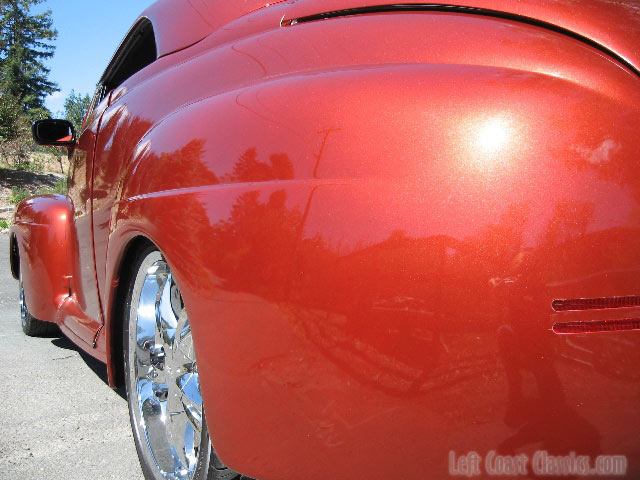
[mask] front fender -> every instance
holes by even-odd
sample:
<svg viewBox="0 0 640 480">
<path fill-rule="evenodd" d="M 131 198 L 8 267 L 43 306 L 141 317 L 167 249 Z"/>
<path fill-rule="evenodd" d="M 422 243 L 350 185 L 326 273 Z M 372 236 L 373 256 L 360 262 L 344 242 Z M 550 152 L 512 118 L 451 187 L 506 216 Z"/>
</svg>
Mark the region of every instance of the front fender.
<svg viewBox="0 0 640 480">
<path fill-rule="evenodd" d="M 67 241 L 73 208 L 69 199 L 62 195 L 44 195 L 25 200 L 18 205 L 10 232 L 12 249 L 12 271 L 15 277 L 21 276 L 24 288 L 27 307 L 33 316 L 44 321 L 55 321 L 58 306 L 69 292 L 69 277 Z"/>
</svg>

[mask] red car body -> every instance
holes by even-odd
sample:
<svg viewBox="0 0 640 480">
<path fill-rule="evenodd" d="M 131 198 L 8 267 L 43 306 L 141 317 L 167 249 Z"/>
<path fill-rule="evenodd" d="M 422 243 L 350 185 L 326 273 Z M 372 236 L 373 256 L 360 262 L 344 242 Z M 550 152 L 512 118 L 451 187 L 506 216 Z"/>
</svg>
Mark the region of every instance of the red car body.
<svg viewBox="0 0 640 480">
<path fill-rule="evenodd" d="M 366 0 L 231 1 L 163 0 L 142 14 L 153 26 L 158 58 L 93 104 L 77 144 L 69 149 L 72 165 L 68 196 L 33 197 L 19 205 L 11 231 L 13 273 L 22 275 L 29 311 L 39 319 L 56 322 L 75 343 L 107 364 L 111 385 L 121 382 L 121 294 L 119 289 L 133 244 L 145 237 L 162 250 L 180 285 L 195 337 L 203 396 L 217 453 L 232 469 L 260 479 L 307 478 L 446 478 L 451 452 L 584 454 L 626 455 L 629 479 L 640 477 L 640 331 L 640 191 L 638 126 L 640 122 L 640 8 L 635 2 L 467 1 L 463 7 L 416 4 L 372 7 Z"/>
</svg>

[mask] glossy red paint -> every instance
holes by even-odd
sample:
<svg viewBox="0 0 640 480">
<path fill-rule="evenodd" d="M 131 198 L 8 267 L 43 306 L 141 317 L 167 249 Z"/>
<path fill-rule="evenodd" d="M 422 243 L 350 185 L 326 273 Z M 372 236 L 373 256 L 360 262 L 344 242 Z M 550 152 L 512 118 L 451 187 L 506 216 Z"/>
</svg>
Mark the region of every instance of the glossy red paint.
<svg viewBox="0 0 640 480">
<path fill-rule="evenodd" d="M 174 0 L 161 0 L 156 2 L 141 15 L 150 19 L 153 25 L 159 57 L 166 55 L 193 45 L 211 33 L 212 27 L 208 21 L 192 7 L 189 1 L 178 3 Z"/>
<path fill-rule="evenodd" d="M 20 256 L 19 271 L 13 272 L 15 277 L 20 274 L 27 294 L 25 298 L 28 310 L 37 318 L 48 321 L 55 321 L 59 307 L 69 293 L 68 262 L 68 245 L 69 225 L 73 210 L 68 198 L 61 195 L 48 195 L 28 199 L 21 203 L 15 212 L 15 221 L 12 226 L 12 233 L 17 241 Z"/>
<path fill-rule="evenodd" d="M 640 179 L 637 174 L 640 78 L 614 59 L 568 35 L 511 20 L 456 13 L 401 13 L 353 16 L 280 28 L 280 19 L 365 4 L 331 0 L 287 2 L 264 8 L 250 1 L 224 11 L 224 20 L 255 11 L 219 28 L 193 46 L 162 57 L 117 88 L 97 111 L 103 117 L 83 141 L 96 144 L 86 177 L 69 191 L 89 206 L 95 270 L 77 288 L 98 293 L 105 324 L 94 351 L 107 357 L 110 377 L 114 382 L 117 288 L 128 246 L 139 236 L 151 240 L 163 251 L 180 285 L 194 333 L 204 398 L 217 453 L 232 468 L 258 478 L 447 478 L 449 451 L 494 450 L 504 454 L 544 449 L 553 454 L 620 454 L 629 457 L 629 479 L 640 475 L 638 430 L 640 331 L 628 331 L 556 336 L 551 328 L 558 322 L 612 321 L 640 317 L 640 307 L 553 311 L 554 300 L 640 295 Z M 637 66 L 631 46 L 639 21 L 628 18 L 604 27 L 632 4 L 605 8 L 597 1 L 569 13 L 572 2 L 519 2 L 471 2 L 554 23 L 598 41 Z M 46 238 L 34 238 L 38 223 L 55 224 L 31 220 L 25 203 L 12 232 L 19 239 L 22 267 L 34 270 L 29 285 L 42 274 L 52 286 L 60 274 L 36 266 Z M 158 36 L 163 30 L 174 2 L 165 1 L 148 12 Z M 182 25 L 165 44 L 188 46 Z M 45 199 L 29 201 L 45 212 L 57 212 Z M 97 312 L 90 325 L 103 324 Z"/>
<path fill-rule="evenodd" d="M 593 0 L 578 2 L 567 0 L 519 0 L 515 2 L 511 0 L 471 0 L 467 1 L 435 2 L 397 2 L 406 5 L 435 4 L 441 3 L 446 5 L 463 6 L 509 13 L 543 21 L 589 38 L 607 47 L 632 63 L 636 68 L 640 67 L 640 53 L 637 48 L 640 38 L 640 26 L 637 19 L 640 12 L 640 6 L 637 1 L 627 0 L 612 2 L 608 0 Z M 296 0 L 278 5 L 284 12 L 285 20 L 330 11 L 374 5 L 397 3 L 384 1 L 376 2 L 364 0 Z M 219 5 L 226 2 L 223 0 L 216 0 Z M 215 17 L 215 10 L 211 9 L 211 15 Z"/>
<path fill-rule="evenodd" d="M 94 107 L 85 120 L 83 127 L 83 132 L 71 153 L 71 168 L 69 174 L 68 196 L 73 206 L 73 225 L 71 229 L 73 237 L 69 250 L 70 262 L 71 290 L 74 301 L 73 305 L 74 315 L 67 315 L 64 323 L 81 339 L 84 345 L 95 346 L 95 339 L 104 321 L 100 302 L 96 277 L 96 265 L 94 249 L 93 220 L 93 173 L 95 161 L 95 147 L 100 131 L 103 113 L 108 104 L 109 96 L 107 95 L 104 100 Z"/>
<path fill-rule="evenodd" d="M 612 2 L 608 0 L 591 0 L 583 2 L 576 2 L 569 0 L 520 0 L 516 3 L 511 0 L 470 0 L 441 2 L 443 5 L 468 7 L 509 13 L 549 23 L 587 37 L 607 47 L 629 61 L 639 70 L 640 64 L 640 53 L 636 47 L 640 41 L 640 27 L 637 20 L 640 8 L 637 2 L 630 0 Z M 274 15 L 286 20 L 332 11 L 398 3 L 404 5 L 437 5 L 439 2 L 392 2 L 364 0 L 278 0 L 271 2 L 260 0 L 245 0 L 230 2 L 223 0 L 189 0 L 188 5 L 196 11 L 210 28 L 210 32 L 228 29 L 230 22 L 265 7 Z M 156 3 L 143 14 L 153 17 L 161 28 L 163 39 L 184 36 L 184 40 L 175 40 L 173 46 L 160 49 L 165 53 L 190 44 L 186 37 L 200 31 L 200 38 L 204 38 L 206 28 L 199 28 L 195 18 L 189 18 L 190 29 L 175 28 L 170 19 L 177 15 L 193 15 L 193 11 L 187 6 L 176 9 L 171 0 Z M 247 23 L 255 23 L 256 17 L 246 17 Z"/>
</svg>

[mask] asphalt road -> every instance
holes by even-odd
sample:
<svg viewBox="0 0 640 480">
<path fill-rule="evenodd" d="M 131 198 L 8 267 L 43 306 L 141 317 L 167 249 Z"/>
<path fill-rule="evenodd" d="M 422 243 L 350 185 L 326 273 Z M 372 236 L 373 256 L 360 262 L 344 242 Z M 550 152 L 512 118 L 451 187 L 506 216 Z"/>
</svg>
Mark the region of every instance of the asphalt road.
<svg viewBox="0 0 640 480">
<path fill-rule="evenodd" d="M 0 413 L 0 479 L 67 479 L 71 480 L 143 479 L 139 465 L 129 424 L 126 400 L 106 384 L 106 366 L 77 349 L 65 337 L 33 338 L 23 335 L 20 325 L 18 299 L 18 282 L 11 277 L 8 256 L 8 236 L 0 233 L 0 358 L 2 389 Z"/>
</svg>

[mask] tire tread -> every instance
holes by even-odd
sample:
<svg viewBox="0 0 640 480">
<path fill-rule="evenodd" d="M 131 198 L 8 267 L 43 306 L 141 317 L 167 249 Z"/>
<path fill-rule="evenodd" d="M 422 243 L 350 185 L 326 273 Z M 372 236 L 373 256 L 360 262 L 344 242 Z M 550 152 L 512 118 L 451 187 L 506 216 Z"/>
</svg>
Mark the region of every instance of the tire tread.
<svg viewBox="0 0 640 480">
<path fill-rule="evenodd" d="M 27 313 L 26 325 L 23 326 L 23 331 L 27 336 L 36 337 L 48 336 L 54 334 L 58 333 L 58 327 L 55 323 L 43 321 L 39 320 Z"/>
</svg>

